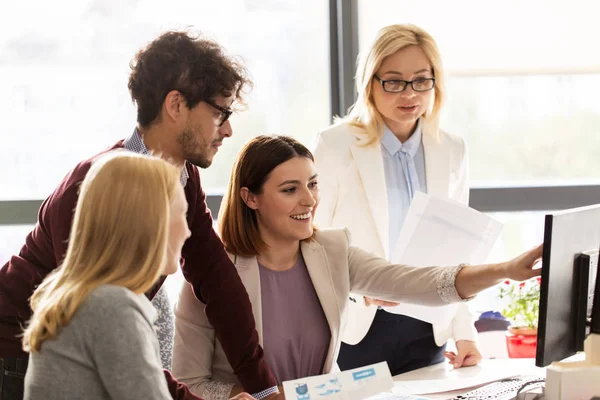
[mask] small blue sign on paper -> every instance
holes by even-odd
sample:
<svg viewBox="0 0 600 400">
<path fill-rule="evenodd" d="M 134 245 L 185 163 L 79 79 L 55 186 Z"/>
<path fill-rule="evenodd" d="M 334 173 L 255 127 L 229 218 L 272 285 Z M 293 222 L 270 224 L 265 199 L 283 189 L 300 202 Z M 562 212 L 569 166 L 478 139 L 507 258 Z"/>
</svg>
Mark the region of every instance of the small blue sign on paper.
<svg viewBox="0 0 600 400">
<path fill-rule="evenodd" d="M 333 373 L 301 378 L 301 379 L 285 381 L 282 384 L 286 398 L 293 400 L 363 400 L 377 393 L 386 392 L 390 392 L 393 387 L 393 380 L 386 362 L 379 363 L 347 371 Z"/>
<path fill-rule="evenodd" d="M 296 398 L 299 400 L 308 400 L 310 399 L 310 395 L 308 393 L 308 386 L 305 382 L 301 384 L 296 384 Z"/>
<path fill-rule="evenodd" d="M 324 383 L 315 386 L 318 396 L 329 396 L 335 393 L 339 393 L 342 389 L 342 385 L 338 378 L 333 378 Z"/>
<path fill-rule="evenodd" d="M 376 375 L 375 370 L 374 368 L 369 368 L 369 369 L 358 371 L 352 373 L 353 378 L 355 381 L 372 377 Z"/>
</svg>

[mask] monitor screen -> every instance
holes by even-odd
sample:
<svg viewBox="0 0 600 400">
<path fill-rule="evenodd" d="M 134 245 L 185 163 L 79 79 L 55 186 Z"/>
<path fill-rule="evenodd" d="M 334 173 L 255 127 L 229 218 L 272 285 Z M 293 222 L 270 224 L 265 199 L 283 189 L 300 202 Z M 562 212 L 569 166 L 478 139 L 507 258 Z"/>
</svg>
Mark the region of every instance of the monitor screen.
<svg viewBox="0 0 600 400">
<path fill-rule="evenodd" d="M 546 215 L 545 224 L 541 287 L 540 292 L 538 335 L 536 358 L 536 365 L 542 367 L 571 356 L 581 349 L 583 335 L 577 338 L 576 328 L 580 322 L 578 318 L 584 317 L 591 312 L 591 299 L 587 292 L 582 294 L 580 278 L 585 277 L 585 288 L 593 293 L 597 274 L 598 252 L 600 245 L 600 204 L 591 206 L 566 210 Z M 581 275 L 582 260 L 587 260 L 585 267 L 588 275 Z"/>
</svg>

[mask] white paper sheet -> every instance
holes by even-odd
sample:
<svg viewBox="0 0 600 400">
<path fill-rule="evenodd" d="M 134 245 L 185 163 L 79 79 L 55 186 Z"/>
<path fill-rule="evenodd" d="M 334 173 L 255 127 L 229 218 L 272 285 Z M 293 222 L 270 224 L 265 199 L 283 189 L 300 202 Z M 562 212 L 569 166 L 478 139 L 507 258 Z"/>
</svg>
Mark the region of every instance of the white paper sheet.
<svg viewBox="0 0 600 400">
<path fill-rule="evenodd" d="M 363 400 L 432 400 L 428 397 L 417 396 L 409 395 L 405 395 L 393 393 L 383 392 L 385 393 L 379 393 L 374 396 L 369 397 Z"/>
<path fill-rule="evenodd" d="M 434 197 L 418 191 L 412 200 L 395 248 L 391 253 L 391 262 L 417 266 L 455 266 L 461 263 L 478 264 L 485 263 L 502 230 L 503 225 L 490 217 L 455 201 Z M 398 307 L 384 307 L 388 312 L 410 316 L 434 324 L 448 326 L 455 315 L 457 304 L 440 307 L 427 307 L 401 303 Z"/>
<path fill-rule="evenodd" d="M 420 395 L 447 392 L 474 387 L 515 376 L 545 376 L 545 369 L 534 366 L 534 359 L 487 359 L 475 366 L 455 369 L 445 362 L 403 374 L 394 377 L 394 387 L 393 392 L 400 395 Z"/>
<path fill-rule="evenodd" d="M 381 392 L 391 392 L 394 384 L 387 363 L 383 362 L 371 365 L 346 371 L 304 378 L 283 382 L 284 393 L 287 400 L 313 400 L 317 399 L 330 400 L 361 400 Z"/>
</svg>

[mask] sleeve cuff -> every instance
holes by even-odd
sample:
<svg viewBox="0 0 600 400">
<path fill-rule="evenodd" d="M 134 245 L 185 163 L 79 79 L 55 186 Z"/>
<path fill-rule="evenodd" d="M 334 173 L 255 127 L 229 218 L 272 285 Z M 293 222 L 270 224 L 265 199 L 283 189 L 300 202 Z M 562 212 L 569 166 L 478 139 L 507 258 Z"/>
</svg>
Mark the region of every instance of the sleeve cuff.
<svg viewBox="0 0 600 400">
<path fill-rule="evenodd" d="M 276 386 L 269 388 L 257 393 L 252 394 L 253 397 L 258 400 L 261 400 L 271 395 L 271 394 L 280 393 L 278 388 L 279 387 Z"/>
<path fill-rule="evenodd" d="M 455 341 L 466 340 L 476 342 L 478 341 L 478 335 L 476 330 L 472 324 L 471 325 L 467 324 L 455 323 L 453 327 L 453 337 Z"/>
<path fill-rule="evenodd" d="M 455 284 L 456 276 L 467 264 L 460 264 L 459 266 L 453 267 L 446 267 L 438 279 L 436 287 L 438 294 L 442 300 L 446 303 L 453 303 L 465 301 L 468 301 L 474 298 L 475 296 L 470 297 L 466 299 L 461 298 L 456 290 Z"/>
<path fill-rule="evenodd" d="M 205 400 L 226 400 L 230 398 L 231 391 L 234 385 L 233 383 L 229 383 L 212 381 L 206 385 L 201 397 Z"/>
<path fill-rule="evenodd" d="M 478 317 L 478 314 L 474 313 L 469 304 L 470 303 L 462 303 L 457 306 L 457 309 L 452 322 L 454 341 L 465 340 L 477 341 L 477 332 L 474 324 Z"/>
</svg>

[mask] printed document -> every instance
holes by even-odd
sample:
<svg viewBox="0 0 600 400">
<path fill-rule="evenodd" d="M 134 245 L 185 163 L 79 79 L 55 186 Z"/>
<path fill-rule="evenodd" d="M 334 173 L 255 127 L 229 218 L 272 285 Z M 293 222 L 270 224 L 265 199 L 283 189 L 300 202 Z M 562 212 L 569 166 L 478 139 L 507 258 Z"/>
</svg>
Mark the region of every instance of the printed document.
<svg viewBox="0 0 600 400">
<path fill-rule="evenodd" d="M 395 376 L 393 393 L 400 395 L 422 395 L 446 392 L 469 388 L 516 376 L 525 376 L 544 377 L 545 369 L 536 367 L 534 359 L 484 359 L 478 365 L 455 369 L 445 362 L 426 367 Z"/>
<path fill-rule="evenodd" d="M 437 198 L 421 192 L 416 192 L 410 206 L 396 245 L 391 252 L 391 262 L 416 266 L 455 266 L 462 263 L 475 264 L 485 263 L 502 230 L 503 225 L 490 217 L 458 202 L 448 199 Z M 438 307 L 431 307 L 408 304 L 400 304 L 399 306 L 383 308 L 388 312 L 405 315 L 434 324 L 448 326 L 455 315 L 457 304 Z"/>
<path fill-rule="evenodd" d="M 391 392 L 394 385 L 389 369 L 386 362 L 382 362 L 375 364 L 350 370 L 322 375 L 309 377 L 283 382 L 284 395 L 287 400 L 313 400 L 317 399 L 330 400 L 361 400 L 382 392 Z"/>
</svg>

